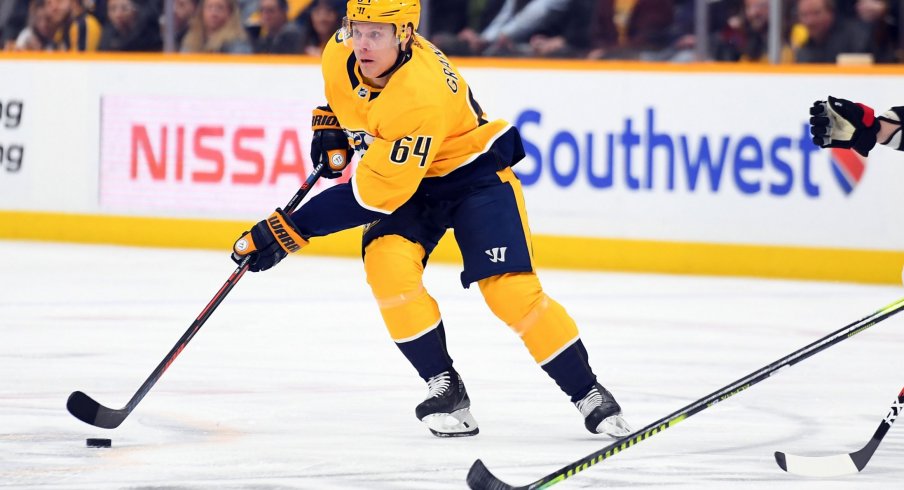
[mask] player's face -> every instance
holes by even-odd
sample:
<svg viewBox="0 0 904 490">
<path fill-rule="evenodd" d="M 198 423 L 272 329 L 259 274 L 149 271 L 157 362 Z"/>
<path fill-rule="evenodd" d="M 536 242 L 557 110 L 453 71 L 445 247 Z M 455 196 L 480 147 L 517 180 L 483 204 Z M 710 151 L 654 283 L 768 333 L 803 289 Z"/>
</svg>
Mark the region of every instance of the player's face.
<svg viewBox="0 0 904 490">
<path fill-rule="evenodd" d="M 393 25 L 383 23 L 353 22 L 350 28 L 354 51 L 363 75 L 368 78 L 375 78 L 390 69 L 396 61 L 399 51 L 399 42 L 395 35 L 395 29 Z"/>
</svg>

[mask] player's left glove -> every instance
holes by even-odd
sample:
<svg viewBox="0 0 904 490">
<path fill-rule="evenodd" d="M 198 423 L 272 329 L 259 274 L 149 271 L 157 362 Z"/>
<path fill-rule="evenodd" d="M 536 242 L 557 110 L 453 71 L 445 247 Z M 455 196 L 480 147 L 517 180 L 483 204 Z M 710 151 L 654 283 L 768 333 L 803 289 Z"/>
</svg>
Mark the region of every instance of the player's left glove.
<svg viewBox="0 0 904 490">
<path fill-rule="evenodd" d="M 309 243 L 303 238 L 288 215 L 278 207 L 275 212 L 266 219 L 259 222 L 249 231 L 244 232 L 234 244 L 232 258 L 238 265 L 247 256 L 251 255 L 249 270 L 255 272 L 266 270 L 273 267 L 290 253 L 297 252 Z"/>
<path fill-rule="evenodd" d="M 870 150 L 875 146 L 880 126 L 877 120 L 873 109 L 865 105 L 830 96 L 827 101 L 816 101 L 810 109 L 810 130 L 815 144 L 823 148 L 832 147 L 853 149 L 862 156 L 867 156 Z"/>
<path fill-rule="evenodd" d="M 311 154 L 312 162 L 316 165 L 322 161 L 325 165 L 325 169 L 320 175 L 325 178 L 334 179 L 340 177 L 343 171 L 350 161 L 353 152 L 349 145 L 347 136 L 340 126 L 336 117 L 328 106 L 322 106 L 313 109 L 312 122 L 313 136 L 311 146 Z"/>
</svg>

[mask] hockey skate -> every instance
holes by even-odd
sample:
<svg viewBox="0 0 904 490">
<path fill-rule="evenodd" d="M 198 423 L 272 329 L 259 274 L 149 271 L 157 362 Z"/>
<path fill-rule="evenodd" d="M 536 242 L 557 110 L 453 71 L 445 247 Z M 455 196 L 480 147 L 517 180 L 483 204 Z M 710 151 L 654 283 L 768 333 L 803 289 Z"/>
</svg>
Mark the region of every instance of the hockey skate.
<svg viewBox="0 0 904 490">
<path fill-rule="evenodd" d="M 605 434 L 616 439 L 625 437 L 633 431 L 621 415 L 621 409 L 611 393 L 597 382 L 594 387 L 580 400 L 574 403 L 585 419 L 585 426 L 591 433 Z"/>
<path fill-rule="evenodd" d="M 428 394 L 426 399 L 416 407 L 416 417 L 426 424 L 434 436 L 441 437 L 460 437 L 476 435 L 479 431 L 477 423 L 470 413 L 470 401 L 463 383 L 455 370 L 449 370 L 428 379 Z"/>
</svg>

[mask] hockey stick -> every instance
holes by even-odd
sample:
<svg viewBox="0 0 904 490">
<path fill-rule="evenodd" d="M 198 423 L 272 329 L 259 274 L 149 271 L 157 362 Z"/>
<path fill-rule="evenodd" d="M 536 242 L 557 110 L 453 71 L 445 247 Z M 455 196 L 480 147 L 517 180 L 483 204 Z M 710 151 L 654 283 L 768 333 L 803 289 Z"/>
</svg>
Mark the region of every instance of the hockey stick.
<svg viewBox="0 0 904 490">
<path fill-rule="evenodd" d="M 897 397 L 891 406 L 890 410 L 877 429 L 865 446 L 859 450 L 851 453 L 819 457 L 812 457 L 798 456 L 777 451 L 774 455 L 777 463 L 782 470 L 797 475 L 819 477 L 832 477 L 855 474 L 863 470 L 897 417 L 904 409 L 904 388 Z"/>
<path fill-rule="evenodd" d="M 700 399 L 595 452 L 537 480 L 525 486 L 514 487 L 500 480 L 491 473 L 480 459 L 474 462 L 467 476 L 467 482 L 470 488 L 476 490 L 504 490 L 513 489 L 524 490 L 545 489 L 570 477 L 666 429 L 702 411 L 743 391 L 777 373 L 781 370 L 824 350 L 871 327 L 904 309 L 904 298 L 890 304 L 862 319 L 832 333 Z"/>
<path fill-rule="evenodd" d="M 237 283 L 249 268 L 250 255 L 245 257 L 223 285 L 182 336 L 124 407 L 120 409 L 112 409 L 102 405 L 86 394 L 80 391 L 72 392 L 67 401 L 67 409 L 73 416 L 86 423 L 100 428 L 111 429 L 118 427 L 129 415 L 159 379 Z M 291 213 L 308 193 L 323 171 L 325 164 L 319 163 L 289 202 L 284 209 L 287 214 Z"/>
</svg>

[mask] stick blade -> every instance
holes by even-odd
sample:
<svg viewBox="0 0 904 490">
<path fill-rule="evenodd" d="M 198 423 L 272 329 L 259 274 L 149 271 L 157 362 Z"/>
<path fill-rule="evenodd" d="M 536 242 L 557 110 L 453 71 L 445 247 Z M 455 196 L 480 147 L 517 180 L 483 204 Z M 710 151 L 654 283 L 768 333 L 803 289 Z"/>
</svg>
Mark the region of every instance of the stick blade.
<svg viewBox="0 0 904 490">
<path fill-rule="evenodd" d="M 467 483 L 470 489 L 475 490 L 515 490 L 522 487 L 513 487 L 500 480 L 491 473 L 479 458 L 472 465 L 467 476 Z"/>
<path fill-rule="evenodd" d="M 89 396 L 80 391 L 74 391 L 69 397 L 66 404 L 68 412 L 78 419 L 90 425 L 101 428 L 109 429 L 113 429 L 119 426 L 123 421 L 128 413 L 123 410 L 116 410 L 110 409 L 101 405 Z"/>
<path fill-rule="evenodd" d="M 775 455 L 776 462 L 781 469 L 791 474 L 812 477 L 835 477 L 855 474 L 860 471 L 849 454 L 843 454 L 820 457 L 812 457 L 798 456 L 777 451 Z"/>
</svg>

